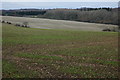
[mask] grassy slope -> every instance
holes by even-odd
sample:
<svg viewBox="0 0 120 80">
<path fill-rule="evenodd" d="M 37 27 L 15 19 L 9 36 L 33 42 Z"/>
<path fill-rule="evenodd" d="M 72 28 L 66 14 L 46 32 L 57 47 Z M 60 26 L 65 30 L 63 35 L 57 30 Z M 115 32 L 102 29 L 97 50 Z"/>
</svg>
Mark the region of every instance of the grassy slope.
<svg viewBox="0 0 120 80">
<path fill-rule="evenodd" d="M 86 78 L 90 78 L 90 77 L 94 78 L 109 77 L 114 77 L 112 78 L 118 77 L 117 70 L 118 66 L 117 63 L 117 54 L 118 50 L 117 41 L 117 33 L 111 32 L 100 32 L 80 31 L 60 30 L 54 30 L 40 29 L 28 28 L 16 27 L 11 25 L 3 24 L 3 76 L 4 78 L 13 77 L 31 77 L 29 78 L 38 77 L 42 77 L 40 78 L 48 77 L 52 77 L 52 78 L 56 77 L 73 78 L 71 77 Z"/>
</svg>

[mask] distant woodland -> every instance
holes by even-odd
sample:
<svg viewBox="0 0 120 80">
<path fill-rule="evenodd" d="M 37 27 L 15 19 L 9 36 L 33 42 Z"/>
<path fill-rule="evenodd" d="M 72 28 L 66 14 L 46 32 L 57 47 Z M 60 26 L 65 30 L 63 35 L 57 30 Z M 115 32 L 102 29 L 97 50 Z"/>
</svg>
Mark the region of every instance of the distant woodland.
<svg viewBox="0 0 120 80">
<path fill-rule="evenodd" d="M 76 9 L 25 9 L 9 10 L 2 10 L 2 14 L 0 15 L 7 16 L 13 16 L 26 17 L 41 18 L 55 19 L 60 20 L 67 20 L 76 21 L 85 22 L 98 23 L 109 24 L 113 24 L 118 25 L 118 9 L 116 8 L 78 8 Z"/>
</svg>

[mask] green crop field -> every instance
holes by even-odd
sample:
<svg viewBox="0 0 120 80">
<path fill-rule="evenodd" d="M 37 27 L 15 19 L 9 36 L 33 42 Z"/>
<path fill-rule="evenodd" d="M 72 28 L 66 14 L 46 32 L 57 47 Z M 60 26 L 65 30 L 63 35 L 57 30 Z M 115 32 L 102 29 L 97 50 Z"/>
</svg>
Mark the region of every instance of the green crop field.
<svg viewBox="0 0 120 80">
<path fill-rule="evenodd" d="M 117 78 L 118 76 L 118 33 L 116 32 L 103 32 L 83 31 L 75 30 L 77 31 L 68 30 L 50 29 L 30 28 L 17 27 L 12 25 L 4 24 L 3 24 L 2 28 L 3 28 L 2 32 L 3 40 L 3 49 L 2 53 L 3 65 L 3 78 Z"/>
</svg>

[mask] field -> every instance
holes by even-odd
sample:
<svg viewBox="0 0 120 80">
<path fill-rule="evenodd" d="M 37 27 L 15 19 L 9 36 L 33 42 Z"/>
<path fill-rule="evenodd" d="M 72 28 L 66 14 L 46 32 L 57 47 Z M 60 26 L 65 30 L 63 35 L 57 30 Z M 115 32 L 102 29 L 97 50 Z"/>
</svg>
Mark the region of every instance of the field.
<svg viewBox="0 0 120 80">
<path fill-rule="evenodd" d="M 79 22 L 73 21 L 59 20 L 46 19 L 40 18 L 33 18 L 19 17 L 5 16 L 1 17 L 0 15 L 0 19 L 1 18 L 6 21 L 9 21 L 15 24 L 17 23 L 18 24 L 22 24 L 22 23 L 27 21 L 29 23 L 30 27 L 35 28 L 50 29 L 57 29 L 64 30 L 65 29 L 70 30 L 74 30 L 89 31 L 102 31 L 103 29 L 110 28 L 111 29 L 115 27 L 119 27 L 115 25 L 98 24 L 92 23 Z"/>
<path fill-rule="evenodd" d="M 2 31 L 3 37 L 3 49 L 2 53 L 3 65 L 3 78 L 117 78 L 118 76 L 118 33 L 116 32 L 105 32 L 89 31 L 85 31 L 66 29 L 52 28 L 52 26 L 49 27 L 53 29 L 45 29 L 35 28 L 29 28 L 17 27 L 13 25 L 3 24 L 2 29 L 3 27 L 3 33 Z M 59 24 L 55 26 L 59 26 Z M 93 25 L 95 24 L 90 24 Z M 97 24 L 100 25 L 102 24 Z"/>
</svg>

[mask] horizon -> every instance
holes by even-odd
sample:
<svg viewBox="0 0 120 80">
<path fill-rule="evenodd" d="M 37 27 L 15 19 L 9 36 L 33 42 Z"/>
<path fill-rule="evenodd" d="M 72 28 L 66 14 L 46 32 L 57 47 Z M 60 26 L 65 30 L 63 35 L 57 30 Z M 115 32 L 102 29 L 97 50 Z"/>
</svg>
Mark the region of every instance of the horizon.
<svg viewBox="0 0 120 80">
<path fill-rule="evenodd" d="M 118 8 L 118 2 L 2 2 L 2 8 L 1 6 L 0 10 L 9 10 L 13 9 L 11 10 L 18 9 L 51 9 L 62 8 L 73 9 L 86 7 L 87 8 L 103 8 L 104 7 L 109 8 L 107 7 L 112 8 Z"/>
</svg>

